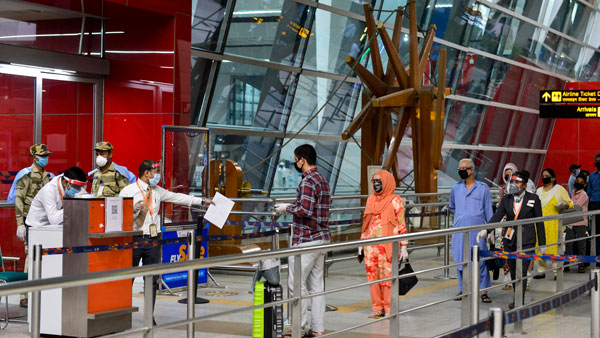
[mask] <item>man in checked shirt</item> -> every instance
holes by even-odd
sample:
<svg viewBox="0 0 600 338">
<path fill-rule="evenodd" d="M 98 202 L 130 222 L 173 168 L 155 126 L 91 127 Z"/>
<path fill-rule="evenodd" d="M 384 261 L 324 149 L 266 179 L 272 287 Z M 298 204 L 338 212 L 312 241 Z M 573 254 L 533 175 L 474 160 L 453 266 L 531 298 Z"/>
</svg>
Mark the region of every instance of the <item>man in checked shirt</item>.
<svg viewBox="0 0 600 338">
<path fill-rule="evenodd" d="M 299 247 L 314 246 L 329 243 L 331 239 L 330 231 L 328 227 L 330 203 L 330 195 L 329 184 L 321 173 L 317 170 L 316 165 L 317 154 L 313 146 L 305 144 L 294 149 L 295 169 L 302 174 L 302 180 L 297 189 L 297 201 L 293 204 L 279 204 L 274 207 L 279 214 L 293 214 L 292 247 Z M 324 292 L 324 283 L 323 274 L 325 253 L 311 253 L 301 255 L 301 290 L 302 295 Z M 324 295 L 302 300 L 302 327 L 305 337 L 323 336 L 324 328 L 324 316 L 326 304 Z M 294 292 L 293 288 L 294 282 L 294 257 L 289 257 L 288 287 L 292 296 Z M 307 304 L 312 301 L 311 315 L 312 323 L 309 322 Z"/>
</svg>

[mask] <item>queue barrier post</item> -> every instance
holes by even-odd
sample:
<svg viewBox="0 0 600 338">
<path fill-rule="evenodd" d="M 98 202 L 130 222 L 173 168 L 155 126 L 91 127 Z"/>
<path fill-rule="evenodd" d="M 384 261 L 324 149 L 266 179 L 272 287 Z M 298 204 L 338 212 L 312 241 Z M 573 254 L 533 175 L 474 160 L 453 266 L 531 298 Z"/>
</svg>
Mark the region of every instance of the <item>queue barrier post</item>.
<svg viewBox="0 0 600 338">
<path fill-rule="evenodd" d="M 41 304 L 41 291 L 32 291 L 31 314 L 32 318 L 31 323 L 31 338 L 40 338 L 40 324 L 41 316 L 40 318 Z M 35 280 L 41 279 L 42 273 L 42 245 L 38 244 L 33 246 L 33 266 L 32 279 Z"/>
<path fill-rule="evenodd" d="M 591 291 L 591 316 L 590 320 L 591 324 L 591 338 L 600 338 L 600 269 L 593 269 L 591 272 L 591 280 L 594 280 L 594 285 Z"/>
<path fill-rule="evenodd" d="M 195 283 L 196 279 L 194 277 L 195 270 L 193 269 L 188 270 L 187 286 L 188 290 L 187 300 L 187 319 L 189 320 L 195 318 L 195 311 L 196 287 Z M 195 242 L 194 231 L 187 233 L 188 255 L 188 261 L 194 260 L 195 248 Z M 194 338 L 195 334 L 195 322 L 187 323 L 187 338 Z"/>
<path fill-rule="evenodd" d="M 479 262 L 480 264 L 479 250 L 479 246 L 477 245 L 472 246 L 471 259 L 471 315 L 471 319 L 470 324 L 475 325 L 479 320 L 479 301 L 480 275 Z"/>
<path fill-rule="evenodd" d="M 505 329 L 504 320 L 504 312 L 501 308 L 497 307 L 492 307 L 489 311 L 492 318 L 492 325 L 490 331 L 490 336 L 493 338 L 500 338 L 504 337 L 504 327 Z"/>
</svg>

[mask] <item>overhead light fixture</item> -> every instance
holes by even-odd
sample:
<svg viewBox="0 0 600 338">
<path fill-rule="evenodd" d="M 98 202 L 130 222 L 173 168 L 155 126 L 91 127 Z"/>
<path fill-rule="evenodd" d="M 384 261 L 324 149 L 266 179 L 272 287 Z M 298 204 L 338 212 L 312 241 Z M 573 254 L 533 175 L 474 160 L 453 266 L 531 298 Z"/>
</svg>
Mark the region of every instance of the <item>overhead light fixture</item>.
<svg viewBox="0 0 600 338">
<path fill-rule="evenodd" d="M 69 75 L 73 75 L 77 73 L 76 71 L 60 69 L 43 67 L 14 63 L 10 63 L 10 65 L 14 67 L 25 68 L 35 70 L 42 73 L 49 73 L 56 74 Z"/>
<path fill-rule="evenodd" d="M 79 36 L 82 34 L 79 32 L 77 33 L 59 33 L 37 34 L 32 34 L 14 35 L 0 36 L 0 39 L 11 39 L 26 38 L 49 37 L 64 37 L 75 36 Z M 124 31 L 112 31 L 104 33 L 107 35 L 112 34 L 124 34 Z M 101 35 L 101 32 L 91 32 L 91 35 Z M 85 32 L 84 35 L 89 35 L 89 32 Z"/>
</svg>

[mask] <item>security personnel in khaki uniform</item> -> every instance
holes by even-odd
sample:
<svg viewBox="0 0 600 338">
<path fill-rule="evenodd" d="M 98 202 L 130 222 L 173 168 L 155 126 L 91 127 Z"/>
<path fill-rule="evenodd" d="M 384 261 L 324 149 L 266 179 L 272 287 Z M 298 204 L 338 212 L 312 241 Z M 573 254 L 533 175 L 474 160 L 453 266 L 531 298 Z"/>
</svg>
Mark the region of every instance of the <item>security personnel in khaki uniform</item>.
<svg viewBox="0 0 600 338">
<path fill-rule="evenodd" d="M 17 225 L 17 237 L 24 242 L 24 247 L 26 258 L 24 271 L 27 272 L 28 262 L 28 248 L 25 221 L 32 202 L 39 190 L 55 176 L 45 171 L 44 167 L 48 164 L 48 156 L 52 154 L 45 144 L 35 144 L 30 147 L 30 155 L 33 159 L 33 164 L 29 167 L 22 169 L 15 177 L 8 196 L 7 201 L 11 203 L 15 203 L 15 210 Z M 27 306 L 27 295 L 22 293 L 20 304 L 23 308 Z"/>
<path fill-rule="evenodd" d="M 94 170 L 88 173 L 88 175 L 93 175 L 92 189 L 91 193 L 99 197 L 112 197 L 119 196 L 120 191 L 131 183 L 135 182 L 136 176 L 124 167 L 112 162 L 113 152 L 113 147 L 111 143 L 105 141 L 96 143 L 94 150 L 96 153 L 96 161 L 97 169 Z"/>
</svg>

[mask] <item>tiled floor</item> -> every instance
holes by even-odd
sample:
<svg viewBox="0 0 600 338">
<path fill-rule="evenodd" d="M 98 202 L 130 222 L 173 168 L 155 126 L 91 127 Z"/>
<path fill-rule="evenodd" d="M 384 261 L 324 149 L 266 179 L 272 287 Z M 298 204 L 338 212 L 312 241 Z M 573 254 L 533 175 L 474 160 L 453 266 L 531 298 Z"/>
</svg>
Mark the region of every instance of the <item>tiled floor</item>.
<svg viewBox="0 0 600 338">
<path fill-rule="evenodd" d="M 555 315 L 554 311 L 524 321 L 524 330 L 528 337 L 584 337 L 590 335 L 590 298 L 586 295 L 575 300 L 565 307 L 565 316 Z M 401 316 L 401 337 L 429 337 L 441 334 L 459 327 L 461 315 L 461 302 L 450 301 L 434 306 L 414 311 Z M 253 276 L 241 273 L 234 274 L 214 272 L 215 279 L 226 288 L 216 288 L 213 283 L 207 288 L 200 289 L 200 296 L 210 299 L 210 304 L 196 305 L 196 316 L 216 313 L 251 305 L 252 297 L 248 292 Z M 338 307 L 338 311 L 326 313 L 326 331 L 331 332 L 371 321 L 367 316 L 371 312 L 368 286 L 356 289 L 327 295 L 327 303 Z M 433 278 L 441 273 L 437 271 L 419 276 L 420 280 L 416 287 L 406 296 L 400 298 L 400 311 L 454 296 L 457 292 L 457 280 L 442 280 Z M 218 338 L 223 337 L 250 337 L 252 330 L 252 313 L 247 311 L 214 317 L 196 324 L 196 337 Z M 326 286 L 328 290 L 359 283 L 366 281 L 364 266 L 359 265 L 354 259 L 333 264 L 330 268 Z M 187 306 L 176 302 L 180 297 L 168 295 L 158 295 L 155 317 L 159 324 L 185 319 Z M 388 336 L 388 321 L 381 321 L 338 336 L 343 337 L 371 337 L 375 338 Z M 443 259 L 436 256 L 436 252 L 424 250 L 411 254 L 413 267 L 420 270 L 440 266 Z M 535 280 L 526 298 L 528 302 L 550 296 L 555 290 L 555 282 L 551 280 Z M 28 324 L 10 323 L 7 329 L 0 332 L 0 338 L 28 337 Z M 512 299 L 512 291 L 504 291 L 498 288 L 490 291 L 489 295 L 493 300 L 492 306 L 505 308 Z M 178 338 L 186 336 L 186 328 L 184 326 L 170 329 L 156 329 L 154 337 Z M 581 283 L 589 279 L 588 274 L 571 273 L 565 273 L 565 288 Z M 134 296 L 133 303 L 143 311 L 143 298 L 141 291 L 143 285 L 141 281 L 134 283 Z M 11 313 L 25 312 L 17 306 L 18 296 L 11 296 L 9 300 Z M 143 312 L 134 314 L 133 329 L 142 327 Z M 490 305 L 481 303 L 481 318 L 487 316 Z M 514 332 L 512 326 L 507 326 L 507 337 L 521 336 Z M 139 332 L 125 337 L 143 337 Z M 283 277 L 284 284 L 286 276 L 284 272 Z"/>
</svg>

